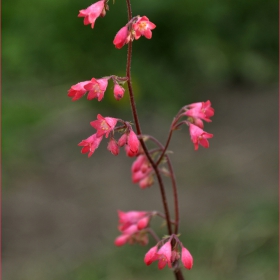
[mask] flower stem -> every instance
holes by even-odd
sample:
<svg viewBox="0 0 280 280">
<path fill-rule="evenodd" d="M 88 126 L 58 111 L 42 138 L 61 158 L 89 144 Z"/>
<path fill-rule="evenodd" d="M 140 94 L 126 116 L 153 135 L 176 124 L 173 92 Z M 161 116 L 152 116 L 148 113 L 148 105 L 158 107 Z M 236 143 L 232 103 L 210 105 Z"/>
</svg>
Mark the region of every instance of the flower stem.
<svg viewBox="0 0 280 280">
<path fill-rule="evenodd" d="M 167 223 L 168 233 L 169 235 L 173 234 L 170 220 L 170 216 L 168 207 L 167 200 L 161 175 L 156 165 L 152 159 L 150 155 L 143 139 L 140 139 L 140 142 L 143 148 L 145 154 L 147 158 L 151 164 L 155 172 L 159 185 L 163 203 Z M 126 71 L 126 75 L 128 79 L 127 83 L 129 92 L 130 102 L 132 110 L 134 120 L 136 127 L 137 134 L 140 135 L 142 134 L 138 116 L 137 113 L 134 97 L 131 81 L 131 70 L 132 48 L 132 42 L 129 42 L 128 45 L 127 62 Z M 126 0 L 128 12 L 128 20 L 130 21 L 132 18 L 132 14 L 130 0 Z"/>
</svg>

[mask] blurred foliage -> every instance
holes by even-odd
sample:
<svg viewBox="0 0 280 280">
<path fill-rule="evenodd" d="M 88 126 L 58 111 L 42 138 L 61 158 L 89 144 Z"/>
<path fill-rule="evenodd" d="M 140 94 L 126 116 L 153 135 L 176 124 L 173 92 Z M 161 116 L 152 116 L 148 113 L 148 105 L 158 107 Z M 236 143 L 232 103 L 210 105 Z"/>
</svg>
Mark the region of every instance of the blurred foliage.
<svg viewBox="0 0 280 280">
<path fill-rule="evenodd" d="M 225 1 L 219 0 L 179 1 L 143 0 L 132 2 L 134 14 L 146 15 L 158 26 L 153 32 L 153 40 L 141 39 L 134 43 L 133 58 L 133 77 L 140 90 L 143 101 L 148 100 L 145 105 L 154 104 L 186 103 L 198 90 L 213 88 L 221 88 L 237 85 L 261 86 L 277 82 L 277 56 L 278 32 L 277 25 L 278 15 L 277 2 L 272 0 Z M 78 10 L 87 7 L 92 2 L 42 0 L 39 4 L 36 0 L 25 1 L 15 0 L 11 6 L 6 0 L 2 4 L 2 29 L 3 82 L 4 86 L 22 83 L 32 83 L 37 80 L 50 85 L 69 83 L 69 86 L 80 81 L 111 74 L 123 75 L 125 70 L 126 48 L 119 50 L 114 48 L 112 41 L 116 33 L 126 22 L 126 14 L 125 1 L 117 0 L 114 5 L 110 0 L 110 9 L 105 18 L 98 18 L 94 29 L 83 25 L 83 19 L 77 17 Z"/>
</svg>

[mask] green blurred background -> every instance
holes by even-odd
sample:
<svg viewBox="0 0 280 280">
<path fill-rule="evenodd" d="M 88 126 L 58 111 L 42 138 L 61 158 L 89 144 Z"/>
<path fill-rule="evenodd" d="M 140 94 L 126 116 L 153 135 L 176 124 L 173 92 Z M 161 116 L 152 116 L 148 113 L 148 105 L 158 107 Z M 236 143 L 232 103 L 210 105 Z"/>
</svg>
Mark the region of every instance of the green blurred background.
<svg viewBox="0 0 280 280">
<path fill-rule="evenodd" d="M 132 120 L 127 96 L 120 102 L 114 101 L 111 83 L 102 102 L 82 100 L 73 103 L 67 96 L 67 90 L 77 82 L 109 75 L 125 75 L 126 46 L 120 50 L 115 49 L 112 42 L 117 31 L 126 24 L 126 8 L 124 0 L 109 3 L 110 9 L 105 18 L 98 18 L 94 29 L 83 25 L 83 19 L 77 17 L 78 11 L 89 6 L 92 2 L 15 0 L 12 4 L 4 1 L 2 5 L 2 195 L 2 236 L 3 280 L 65 279 L 69 280 L 104 279 L 173 279 L 169 270 L 158 271 L 155 264 L 147 268 L 142 261 L 148 247 L 134 246 L 114 247 L 113 242 L 117 234 L 117 210 L 162 210 L 157 185 L 144 192 L 130 182 L 131 159 L 125 157 L 124 153 L 115 158 L 107 152 L 105 141 L 90 159 L 80 153 L 79 142 L 94 132 L 88 123 L 96 118 L 97 113 Z M 194 152 L 187 129 L 177 132 L 171 144 L 172 157 L 178 182 L 181 208 L 181 239 L 194 256 L 194 268 L 184 272 L 187 279 L 227 280 L 258 280 L 277 279 L 278 251 L 278 213 L 277 184 L 278 180 L 277 139 L 278 115 L 277 111 L 278 43 L 278 3 L 274 1 L 255 0 L 239 1 L 206 0 L 190 1 L 131 0 L 134 15 L 145 15 L 157 25 L 151 40 L 141 39 L 133 43 L 132 75 L 138 109 L 144 133 L 153 134 L 164 142 L 171 119 L 182 106 L 192 102 L 211 100 L 216 112 L 212 123 L 206 125 L 205 130 L 215 135 L 210 141 L 210 148 Z M 160 222 L 154 222 L 154 229 L 161 235 L 166 234 Z M 155 243 L 151 239 L 149 247 Z"/>
</svg>

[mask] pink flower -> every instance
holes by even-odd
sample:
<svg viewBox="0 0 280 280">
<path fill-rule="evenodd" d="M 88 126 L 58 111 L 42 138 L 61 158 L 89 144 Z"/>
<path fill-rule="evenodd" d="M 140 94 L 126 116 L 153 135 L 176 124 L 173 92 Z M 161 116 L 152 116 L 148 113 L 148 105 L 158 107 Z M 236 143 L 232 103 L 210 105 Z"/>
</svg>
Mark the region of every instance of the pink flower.
<svg viewBox="0 0 280 280">
<path fill-rule="evenodd" d="M 132 179 L 133 183 L 138 183 L 141 189 L 142 188 L 143 189 L 151 186 L 154 182 L 153 175 L 154 173 L 152 168 L 145 155 L 142 154 L 141 153 L 133 163 L 131 168 L 132 174 Z"/>
<path fill-rule="evenodd" d="M 144 258 L 144 261 L 146 265 L 150 265 L 150 264 L 158 259 L 157 250 L 157 248 L 158 250 L 157 245 L 153 247 L 146 253 L 146 254 Z"/>
<path fill-rule="evenodd" d="M 125 132 L 119 139 L 118 141 L 118 145 L 121 147 L 123 147 L 127 142 L 127 135 Z"/>
<path fill-rule="evenodd" d="M 104 91 L 105 93 L 108 84 L 108 80 L 107 78 L 103 78 L 99 79 L 92 78 L 84 87 L 85 89 L 89 91 L 87 98 L 89 100 L 96 98 L 100 101 L 102 100 L 104 96 Z"/>
<path fill-rule="evenodd" d="M 171 262 L 172 253 L 171 248 L 171 243 L 172 242 L 168 241 L 158 250 L 157 254 L 159 262 L 158 263 L 158 267 L 159 269 L 163 269 L 167 263 L 170 268 L 172 267 Z"/>
<path fill-rule="evenodd" d="M 72 99 L 72 101 L 75 101 L 81 98 L 87 91 L 87 90 L 83 87 L 91 81 L 83 81 L 85 82 L 80 82 L 72 86 L 71 87 L 68 92 L 68 96 L 70 97 L 74 97 Z"/>
<path fill-rule="evenodd" d="M 193 264 L 193 258 L 189 251 L 184 247 L 182 247 L 181 258 L 182 264 L 183 262 L 184 267 L 190 270 L 192 268 Z"/>
<path fill-rule="evenodd" d="M 141 35 L 145 36 L 147 39 L 151 39 L 152 35 L 151 29 L 152 31 L 156 26 L 154 23 L 150 22 L 148 18 L 146 16 L 142 16 L 144 17 L 139 18 L 136 23 L 133 24 L 133 28 L 135 32 L 134 38 L 136 39 L 136 40 L 140 38 Z"/>
<path fill-rule="evenodd" d="M 98 147 L 103 137 L 104 136 L 98 137 L 97 138 L 97 134 L 94 134 L 92 135 L 86 139 L 81 141 L 78 145 L 79 146 L 83 146 L 81 153 L 84 153 L 82 154 L 89 152 L 88 157 L 90 157 Z"/>
<path fill-rule="evenodd" d="M 194 103 L 189 105 L 189 106 L 191 109 L 187 111 L 186 111 L 185 115 L 191 117 L 201 119 L 206 121 L 207 122 L 211 122 L 210 117 L 212 117 L 214 114 L 214 110 L 211 106 L 211 102 L 209 100 L 205 102 Z M 201 127 L 200 124 L 199 127 Z"/>
<path fill-rule="evenodd" d="M 139 141 L 137 136 L 132 129 L 131 129 L 128 135 L 127 139 L 127 143 L 129 147 L 133 154 L 134 152 L 135 156 L 137 154 L 139 149 L 140 141 Z"/>
<path fill-rule="evenodd" d="M 213 134 L 208 133 L 204 131 L 196 125 L 190 124 L 189 128 L 190 130 L 191 139 L 194 144 L 195 150 L 197 150 L 199 144 L 204 147 L 207 148 L 209 147 L 209 143 L 207 139 L 213 137 Z"/>
<path fill-rule="evenodd" d="M 125 44 L 129 43 L 132 39 L 131 31 L 130 33 L 128 30 L 127 24 L 126 26 L 122 27 L 117 33 L 113 41 L 113 43 L 117 49 L 118 49 L 122 48 Z"/>
<path fill-rule="evenodd" d="M 120 246 L 125 245 L 123 244 L 127 243 L 131 244 L 138 243 L 142 245 L 146 245 L 148 242 L 148 238 L 147 234 L 145 230 L 138 230 L 137 226 L 135 225 L 131 225 L 131 226 L 124 230 L 120 236 L 116 238 L 115 243 L 115 245 Z"/>
<path fill-rule="evenodd" d="M 108 144 L 107 149 L 114 155 L 118 155 L 119 153 L 119 147 L 115 139 L 111 137 L 111 138 Z"/>
<path fill-rule="evenodd" d="M 104 136 L 102 135 L 106 134 L 105 137 L 108 138 L 109 134 L 114 128 L 117 123 L 118 120 L 116 118 L 106 117 L 101 116 L 103 115 L 98 114 L 97 116 L 97 120 L 90 122 L 91 126 L 93 126 L 97 131 L 97 137 Z"/>
<path fill-rule="evenodd" d="M 114 96 L 117 101 L 118 101 L 123 98 L 125 90 L 124 88 L 117 84 L 115 84 L 114 89 Z"/>
<path fill-rule="evenodd" d="M 105 6 L 105 2 L 106 1 L 102 0 L 93 4 L 87 8 L 79 11 L 78 17 L 84 17 L 84 25 L 86 25 L 91 24 L 91 28 L 94 28 L 94 25 L 96 20 L 100 15 L 100 17 L 104 17 L 106 13 L 106 9 L 109 7 Z"/>
<path fill-rule="evenodd" d="M 126 229 L 132 225 L 139 224 L 137 223 L 143 219 L 143 218 L 147 216 L 148 212 L 142 211 L 130 211 L 126 212 L 118 211 L 119 219 L 119 230 L 122 231 L 126 230 Z M 137 227 L 138 229 L 143 229 L 142 222 L 141 223 L 140 228 Z"/>
</svg>

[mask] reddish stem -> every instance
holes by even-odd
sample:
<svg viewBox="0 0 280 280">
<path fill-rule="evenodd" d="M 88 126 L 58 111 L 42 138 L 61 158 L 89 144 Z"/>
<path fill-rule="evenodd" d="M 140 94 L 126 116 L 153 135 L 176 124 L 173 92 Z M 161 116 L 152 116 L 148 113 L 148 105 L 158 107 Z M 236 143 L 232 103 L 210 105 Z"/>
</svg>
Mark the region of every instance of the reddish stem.
<svg viewBox="0 0 280 280">
<path fill-rule="evenodd" d="M 150 155 L 143 139 L 140 139 L 140 142 L 143 148 L 145 154 L 147 158 L 151 164 L 154 170 L 159 184 L 165 213 L 167 222 L 168 234 L 171 235 L 172 233 L 172 229 L 170 220 L 170 216 L 168 206 L 165 192 L 163 183 L 160 172 L 159 171 L 156 165 L 150 156 Z M 139 120 L 137 113 L 132 86 L 131 81 L 131 69 L 132 47 L 132 42 L 129 42 L 128 45 L 127 62 L 126 71 L 126 75 L 128 79 L 127 83 L 128 85 L 129 94 L 130 98 L 130 102 L 133 114 L 134 121 L 136 126 L 137 134 L 140 135 L 142 134 L 141 131 Z M 132 14 L 130 0 L 126 0 L 128 11 L 128 20 L 130 21 L 132 18 Z"/>
</svg>

